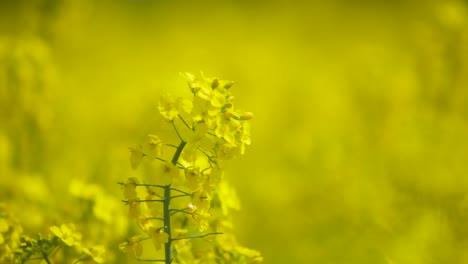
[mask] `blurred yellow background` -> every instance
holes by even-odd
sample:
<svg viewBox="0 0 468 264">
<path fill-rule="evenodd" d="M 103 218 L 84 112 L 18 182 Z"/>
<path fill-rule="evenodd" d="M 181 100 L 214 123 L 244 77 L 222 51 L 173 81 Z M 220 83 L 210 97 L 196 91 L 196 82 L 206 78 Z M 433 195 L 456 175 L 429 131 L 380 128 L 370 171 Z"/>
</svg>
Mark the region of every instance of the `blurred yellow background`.
<svg viewBox="0 0 468 264">
<path fill-rule="evenodd" d="M 251 145 L 244 156 L 229 163 L 226 178 L 236 189 L 243 208 L 234 217 L 240 243 L 263 252 L 265 263 L 382 263 L 391 264 L 468 263 L 468 2 L 459 0 L 391 1 L 379 3 L 375 1 L 245 1 L 87 0 L 14 0 L 0 3 L 0 201 L 13 209 L 28 234 L 46 233 L 51 225 L 72 221 L 78 224 L 87 238 L 105 243 L 110 251 L 120 256 L 116 245 L 127 237 L 127 218 L 118 181 L 133 173 L 128 160 L 128 146 L 142 141 L 147 133 L 156 133 L 164 125 L 156 107 L 159 96 L 167 91 L 177 96 L 189 94 L 186 83 L 177 73 L 187 71 L 236 81 L 232 90 L 239 108 L 253 112 Z"/>
</svg>

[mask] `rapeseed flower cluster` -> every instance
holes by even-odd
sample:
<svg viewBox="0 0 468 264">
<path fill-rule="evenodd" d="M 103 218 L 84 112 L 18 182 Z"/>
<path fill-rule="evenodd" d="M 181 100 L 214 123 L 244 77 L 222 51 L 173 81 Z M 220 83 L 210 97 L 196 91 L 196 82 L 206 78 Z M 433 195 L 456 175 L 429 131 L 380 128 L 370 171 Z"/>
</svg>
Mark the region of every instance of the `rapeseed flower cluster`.
<svg viewBox="0 0 468 264">
<path fill-rule="evenodd" d="M 160 98 L 158 109 L 164 120 L 171 124 L 179 140 L 178 144 L 163 141 L 156 135 L 148 135 L 146 143 L 130 147 L 130 161 L 132 168 L 137 169 L 144 160 L 150 161 L 159 160 L 161 164 L 155 175 L 153 183 L 144 183 L 136 177 L 130 177 L 124 182 L 120 182 L 123 191 L 124 201 L 128 206 L 129 216 L 135 219 L 144 234 L 135 236 L 120 244 L 119 249 L 140 260 L 174 263 L 210 262 L 223 263 L 255 263 L 263 260 L 259 252 L 239 246 L 235 240 L 229 213 L 229 209 L 238 209 L 238 206 L 231 206 L 237 199 L 234 192 L 218 192 L 221 186 L 225 185 L 223 180 L 226 161 L 245 153 L 246 146 L 250 144 L 250 119 L 254 117 L 252 113 L 239 110 L 234 107 L 234 98 L 230 92 L 233 82 L 216 78 L 198 77 L 190 73 L 183 73 L 193 98 L 174 98 L 167 93 Z M 156 251 L 164 250 L 161 259 L 143 259 L 144 253 L 142 243 L 146 240 L 151 240 Z M 204 249 L 199 248 L 196 241 L 205 241 Z M 207 247 L 211 254 L 200 254 L 200 250 L 206 251 Z M 165 158 L 170 147 L 170 158 Z"/>
</svg>

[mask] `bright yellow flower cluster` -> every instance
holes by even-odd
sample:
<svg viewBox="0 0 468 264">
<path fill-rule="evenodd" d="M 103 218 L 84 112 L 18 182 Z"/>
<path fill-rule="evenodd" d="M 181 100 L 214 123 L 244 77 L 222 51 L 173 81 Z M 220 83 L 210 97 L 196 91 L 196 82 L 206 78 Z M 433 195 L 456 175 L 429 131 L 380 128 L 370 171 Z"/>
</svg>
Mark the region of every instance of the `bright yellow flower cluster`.
<svg viewBox="0 0 468 264">
<path fill-rule="evenodd" d="M 0 263 L 14 263 L 15 257 L 12 250 L 19 246 L 20 242 L 20 237 L 23 231 L 23 229 L 16 218 L 12 214 L 4 204 L 0 204 Z"/>
<path fill-rule="evenodd" d="M 50 229 L 53 234 L 58 238 L 66 245 L 70 247 L 75 247 L 78 251 L 82 251 L 87 257 L 84 259 L 88 258 L 92 259 L 95 263 L 103 263 L 105 260 L 106 252 L 103 246 L 85 247 L 82 244 L 82 235 L 76 229 L 75 225 L 71 223 L 63 224 L 59 227 L 53 225 Z"/>
<path fill-rule="evenodd" d="M 189 73 L 182 73 L 188 83 L 189 88 L 193 95 L 192 99 L 180 98 L 175 99 L 169 95 L 162 96 L 159 102 L 158 109 L 163 119 L 171 124 L 180 140 L 180 144 L 163 143 L 157 135 L 149 135 L 145 143 L 130 148 L 130 161 L 133 168 L 138 168 L 143 159 L 162 161 L 159 171 L 155 174 L 154 183 L 141 183 L 136 177 L 129 177 L 126 182 L 121 183 L 126 203 L 129 209 L 129 216 L 135 218 L 140 228 L 147 236 L 135 236 L 120 245 L 120 249 L 139 259 L 143 253 L 142 241 L 151 239 L 156 250 L 165 249 L 165 262 L 170 263 L 174 260 L 179 262 L 183 251 L 191 248 L 178 249 L 177 245 L 182 240 L 207 237 L 214 235 L 223 236 L 219 224 L 228 221 L 228 210 L 219 197 L 230 199 L 216 194 L 223 176 L 225 161 L 244 153 L 246 146 L 250 144 L 250 120 L 254 114 L 238 110 L 234 106 L 234 98 L 230 92 L 233 82 L 215 78 L 197 77 Z M 216 256 L 211 254 L 204 257 L 195 253 L 190 257 L 184 257 L 186 261 L 199 261 Z M 174 148 L 172 159 L 163 158 L 167 148 Z M 212 241 L 214 247 L 226 248 Z M 188 233 L 194 233 L 193 236 L 183 237 Z M 192 224 L 187 226 L 187 220 Z M 173 256 L 173 251 L 178 254 Z"/>
</svg>

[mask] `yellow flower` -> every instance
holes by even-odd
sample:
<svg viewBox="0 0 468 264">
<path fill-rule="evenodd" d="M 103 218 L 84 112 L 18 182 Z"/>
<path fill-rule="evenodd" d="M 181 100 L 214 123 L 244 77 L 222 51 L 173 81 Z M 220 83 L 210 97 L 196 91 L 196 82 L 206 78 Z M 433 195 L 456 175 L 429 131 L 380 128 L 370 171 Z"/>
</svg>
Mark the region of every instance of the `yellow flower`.
<svg viewBox="0 0 468 264">
<path fill-rule="evenodd" d="M 171 184 L 173 179 L 178 177 L 179 175 L 179 171 L 177 167 L 170 162 L 168 161 L 161 165 L 160 175 L 158 175 L 160 179 L 160 184 L 164 185 L 168 185 Z"/>
<path fill-rule="evenodd" d="M 212 216 L 211 215 L 205 211 L 199 211 L 195 205 L 191 204 L 189 204 L 188 207 L 190 214 L 191 212 L 191 217 L 195 224 L 198 230 L 201 232 L 205 231 L 209 226 L 208 217 Z"/>
<path fill-rule="evenodd" d="M 243 113 L 239 115 L 239 120 L 251 120 L 253 117 L 253 113 L 251 112 L 243 112 Z"/>
<path fill-rule="evenodd" d="M 169 236 L 168 234 L 164 232 L 162 227 L 160 228 L 151 227 L 148 231 L 148 235 L 152 238 L 153 244 L 155 248 L 156 251 L 160 250 L 162 247 L 162 245 L 168 242 Z"/>
<path fill-rule="evenodd" d="M 180 74 L 185 77 L 187 79 L 188 83 L 188 85 L 190 89 L 194 94 L 198 92 L 201 88 L 201 85 L 198 79 L 193 74 L 186 72 Z"/>
<path fill-rule="evenodd" d="M 143 248 L 141 244 L 140 243 L 140 236 L 133 236 L 133 237 L 127 240 L 127 241 L 120 244 L 119 245 L 119 249 L 124 252 L 129 254 L 134 257 L 139 257 L 141 256 L 143 252 Z"/>
<path fill-rule="evenodd" d="M 236 141 L 240 149 L 240 154 L 244 154 L 245 152 L 245 146 L 251 144 L 250 131 L 250 124 L 247 122 L 246 122 L 241 125 L 243 126 L 238 127 L 236 135 Z"/>
<path fill-rule="evenodd" d="M 134 218 L 138 218 L 140 215 L 140 204 L 139 199 L 137 196 L 136 198 L 130 199 L 128 200 L 129 210 L 129 216 Z"/>
<path fill-rule="evenodd" d="M 160 139 L 155 135 L 148 135 L 147 137 L 147 141 L 144 146 L 144 151 L 147 157 L 152 158 L 161 156 L 162 150 L 162 143 Z"/>
<path fill-rule="evenodd" d="M 197 160 L 198 148 L 205 149 L 211 149 L 213 145 L 212 141 L 206 136 L 209 128 L 205 123 L 199 123 L 195 125 L 193 130 L 189 130 L 185 138 L 187 143 L 182 153 L 182 157 L 185 162 L 193 163 Z"/>
<path fill-rule="evenodd" d="M 217 166 L 214 166 L 210 171 L 209 173 L 204 172 L 203 175 L 204 178 L 202 186 L 202 190 L 209 192 L 213 191 L 219 183 L 221 179 L 223 176 L 223 170 Z"/>
<path fill-rule="evenodd" d="M 247 259 L 251 261 L 247 263 L 259 263 L 263 262 L 263 258 L 261 254 L 258 251 L 247 248 L 240 246 L 236 246 L 235 249 L 235 251 L 246 258 Z"/>
<path fill-rule="evenodd" d="M 197 190 L 199 188 L 200 184 L 200 169 L 197 167 L 187 167 L 185 170 L 186 183 L 188 188 L 193 191 Z"/>
<path fill-rule="evenodd" d="M 9 230 L 9 226 L 7 220 L 4 218 L 0 218 L 0 233 L 4 233 L 8 231 Z"/>
<path fill-rule="evenodd" d="M 137 198 L 136 186 L 138 183 L 138 179 L 134 177 L 130 177 L 132 178 L 128 178 L 127 182 L 125 183 L 123 187 L 124 189 L 124 197 L 128 200 Z"/>
<path fill-rule="evenodd" d="M 131 155 L 130 156 L 130 162 L 133 169 L 137 169 L 141 161 L 144 156 L 144 154 L 142 151 L 141 146 L 137 146 L 133 147 L 129 147 Z"/>
<path fill-rule="evenodd" d="M 96 247 L 87 248 L 83 248 L 83 252 L 88 255 L 97 263 L 102 263 L 104 262 L 106 253 L 104 247 L 100 246 L 96 246 Z"/>
<path fill-rule="evenodd" d="M 203 190 L 204 191 L 199 191 L 192 194 L 192 203 L 191 203 L 198 211 L 207 212 L 210 208 L 211 201 L 211 197 L 209 193 L 208 192 Z"/>
<path fill-rule="evenodd" d="M 148 218 L 152 217 L 147 215 L 142 215 L 137 219 L 137 223 L 141 230 L 145 231 L 143 232 L 148 232 L 148 230 L 154 226 L 151 220 Z"/>
<path fill-rule="evenodd" d="M 233 113 L 231 112 L 227 112 L 225 113 L 217 116 L 217 123 L 215 131 L 216 136 L 225 140 L 229 143 L 231 144 L 235 144 L 236 140 L 235 135 L 237 131 L 239 126 L 241 126 L 240 122 L 232 118 Z"/>
<path fill-rule="evenodd" d="M 62 224 L 60 228 L 56 226 L 52 226 L 50 229 L 54 235 L 61 239 L 67 246 L 70 246 L 79 245 L 79 244 L 81 240 L 81 234 L 77 232 L 76 233 L 75 227 L 74 225 L 70 223 L 71 224 Z"/>
<path fill-rule="evenodd" d="M 235 145 L 226 142 L 223 144 L 219 144 L 217 145 L 215 150 L 216 150 L 217 157 L 221 160 L 228 160 L 233 158 L 241 154 L 241 148 L 240 148 Z"/>
<path fill-rule="evenodd" d="M 166 121 L 171 122 L 172 122 L 178 114 L 176 101 L 169 95 L 167 94 L 162 96 L 161 96 L 158 107 L 159 113 L 163 116 Z"/>
</svg>

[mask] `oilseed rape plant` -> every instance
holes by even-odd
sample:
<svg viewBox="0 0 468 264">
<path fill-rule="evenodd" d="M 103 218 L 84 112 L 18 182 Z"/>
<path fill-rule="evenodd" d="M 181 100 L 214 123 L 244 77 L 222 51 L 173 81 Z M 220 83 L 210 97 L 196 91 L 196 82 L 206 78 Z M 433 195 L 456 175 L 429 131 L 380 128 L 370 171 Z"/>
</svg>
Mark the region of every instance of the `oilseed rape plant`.
<svg viewBox="0 0 468 264">
<path fill-rule="evenodd" d="M 129 238 L 119 245 L 120 250 L 141 261 L 172 263 L 257 263 L 262 261 L 261 253 L 239 245 L 233 233 L 230 211 L 238 209 L 238 200 L 232 188 L 223 180 L 226 161 L 245 153 L 246 146 L 250 144 L 250 121 L 252 113 L 239 110 L 234 107 L 234 98 L 230 92 L 233 82 L 215 78 L 197 77 L 190 73 L 182 73 L 193 96 L 191 99 L 181 98 L 174 99 L 171 95 L 164 95 L 160 98 L 158 109 L 164 120 L 172 126 L 174 137 L 166 140 L 161 136 L 150 134 L 143 144 L 130 147 L 130 162 L 133 169 L 137 169 L 144 162 L 156 162 L 160 164 L 145 180 L 138 177 L 128 177 L 125 182 L 118 182 L 122 187 L 124 198 L 123 202 L 128 206 L 129 216 L 135 220 L 141 233 Z M 151 242 L 153 249 L 149 249 L 151 256 L 147 253 L 147 241 Z"/>
<path fill-rule="evenodd" d="M 71 260 L 74 263 L 104 263 L 106 259 L 106 252 L 104 247 L 100 245 L 90 247 L 82 242 L 82 234 L 78 232 L 74 224 L 70 223 L 50 227 L 50 233 L 46 235 L 37 234 L 37 238 L 33 238 L 27 235 L 23 234 L 23 228 L 12 212 L 2 205 L 0 208 L 0 263 L 16 264 L 31 263 L 63 263 Z"/>
</svg>

